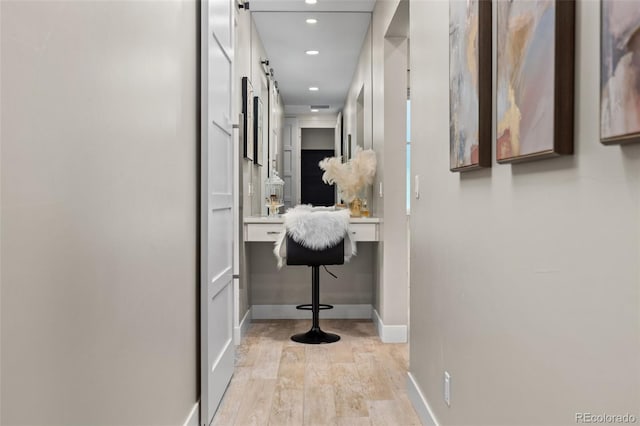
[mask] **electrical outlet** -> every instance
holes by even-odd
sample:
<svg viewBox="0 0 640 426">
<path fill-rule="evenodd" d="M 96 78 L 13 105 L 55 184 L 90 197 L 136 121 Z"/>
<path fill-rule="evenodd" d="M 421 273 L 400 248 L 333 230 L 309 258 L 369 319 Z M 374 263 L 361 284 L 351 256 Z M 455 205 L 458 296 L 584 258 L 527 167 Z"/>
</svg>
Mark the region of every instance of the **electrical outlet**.
<svg viewBox="0 0 640 426">
<path fill-rule="evenodd" d="M 414 180 L 414 184 L 415 198 L 418 199 L 420 198 L 419 178 L 419 175 L 415 175 Z"/>
<path fill-rule="evenodd" d="M 451 379 L 450 375 L 446 370 L 444 373 L 444 398 L 445 402 L 449 407 L 451 404 Z"/>
</svg>

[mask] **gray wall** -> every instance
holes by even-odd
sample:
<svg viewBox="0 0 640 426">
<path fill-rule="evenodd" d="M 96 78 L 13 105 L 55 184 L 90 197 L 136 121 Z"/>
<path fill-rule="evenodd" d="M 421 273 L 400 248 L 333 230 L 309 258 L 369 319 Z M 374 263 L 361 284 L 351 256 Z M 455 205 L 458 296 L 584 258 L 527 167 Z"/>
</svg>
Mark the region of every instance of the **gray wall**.
<svg viewBox="0 0 640 426">
<path fill-rule="evenodd" d="M 335 150 L 335 129 L 331 128 L 301 128 L 301 150 Z"/>
<path fill-rule="evenodd" d="M 373 216 L 383 218 L 380 231 L 380 242 L 375 249 L 373 266 L 374 272 L 373 306 L 385 325 L 405 325 L 407 321 L 407 236 L 405 232 L 407 226 L 404 173 L 406 162 L 403 129 L 405 106 L 398 107 L 397 98 L 388 103 L 385 97 L 391 90 L 387 86 L 391 85 L 399 91 L 406 80 L 406 69 L 402 76 L 392 67 L 388 67 L 387 60 L 394 65 L 407 58 L 401 49 L 389 49 L 389 42 L 385 37 L 401 2 L 400 0 L 378 0 L 373 11 L 371 25 L 363 44 L 358 63 L 344 106 L 344 135 L 358 133 L 358 98 L 363 87 L 363 122 L 364 148 L 374 150 L 377 154 L 377 170 L 375 180 L 367 195 Z M 382 183 L 383 196 L 378 192 Z M 351 144 L 355 147 L 356 141 L 355 136 Z M 385 108 L 393 108 L 390 112 Z"/>
<path fill-rule="evenodd" d="M 575 156 L 510 166 L 493 164 L 493 169 L 464 175 L 449 172 L 448 83 L 448 2 L 411 1 L 412 170 L 420 176 L 421 198 L 412 200 L 410 343 L 411 370 L 441 424 L 541 425 L 575 424 L 575 412 L 640 415 L 640 162 L 640 145 L 606 147 L 599 143 L 599 1 L 577 1 L 575 131 L 576 152 Z M 445 406 L 442 394 L 444 369 L 452 375 L 451 407 Z"/>
<path fill-rule="evenodd" d="M 1 221 L 2 425 L 170 425 L 182 424 L 197 400 L 196 235 L 197 170 L 197 11 L 195 2 L 155 2 L 1 1 L 1 142 Z"/>
<path fill-rule="evenodd" d="M 384 239 L 383 251 L 382 286 L 381 292 L 383 296 L 380 301 L 378 311 L 386 325 L 406 325 L 408 321 L 408 243 L 406 197 L 406 130 L 407 116 L 406 99 L 408 56 L 407 38 L 387 37 L 384 41 L 384 143 L 382 150 L 385 167 L 390 171 L 384 175 L 384 187 L 388 188 L 382 201 L 384 208 L 384 220 L 381 233 Z"/>
</svg>

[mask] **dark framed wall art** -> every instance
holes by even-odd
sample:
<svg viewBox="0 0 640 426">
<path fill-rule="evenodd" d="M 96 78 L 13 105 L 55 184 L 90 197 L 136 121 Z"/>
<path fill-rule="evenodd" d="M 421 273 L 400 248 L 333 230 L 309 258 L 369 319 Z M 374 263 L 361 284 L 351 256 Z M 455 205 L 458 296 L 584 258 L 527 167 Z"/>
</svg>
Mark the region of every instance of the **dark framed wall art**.
<svg viewBox="0 0 640 426">
<path fill-rule="evenodd" d="M 454 172 L 462 172 L 484 167 L 491 167 L 492 160 L 491 151 L 492 140 L 491 135 L 492 109 L 492 11 L 491 0 L 472 0 L 468 1 L 452 0 L 449 4 L 449 53 L 450 87 L 450 170 Z"/>
<path fill-rule="evenodd" d="M 574 78 L 575 0 L 548 0 L 544 1 L 497 1 L 497 37 L 496 158 L 499 163 L 510 163 L 573 154 L 574 92 Z"/>
<path fill-rule="evenodd" d="M 253 119 L 253 89 L 248 77 L 242 77 L 242 133 L 243 155 L 245 159 L 253 160 L 255 152 L 254 142 Z"/>
<path fill-rule="evenodd" d="M 261 98 L 254 95 L 253 102 L 254 120 L 253 124 L 254 144 L 254 164 L 261 166 L 263 165 L 263 151 L 265 134 L 264 129 L 263 110 Z"/>
<path fill-rule="evenodd" d="M 600 113 L 600 139 L 603 144 L 615 144 L 640 142 L 640 2 L 636 0 L 601 0 L 601 27 L 600 66 L 601 84 Z"/>
</svg>

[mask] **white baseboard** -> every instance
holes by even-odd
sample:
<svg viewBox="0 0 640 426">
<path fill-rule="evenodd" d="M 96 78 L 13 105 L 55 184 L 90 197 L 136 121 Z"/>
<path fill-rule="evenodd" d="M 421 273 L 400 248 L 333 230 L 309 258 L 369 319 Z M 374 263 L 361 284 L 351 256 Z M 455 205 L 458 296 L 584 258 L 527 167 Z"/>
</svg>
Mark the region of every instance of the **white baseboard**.
<svg viewBox="0 0 640 426">
<path fill-rule="evenodd" d="M 192 408 L 189 414 L 183 424 L 183 426 L 199 426 L 199 413 L 200 415 L 199 404 L 199 400 Z"/>
<path fill-rule="evenodd" d="M 254 305 L 251 307 L 252 319 L 311 319 L 311 311 L 305 310 L 297 310 L 295 305 Z M 371 319 L 372 315 L 372 306 L 369 304 L 346 304 L 342 305 L 334 305 L 334 309 L 320 311 L 320 319 Z"/>
<path fill-rule="evenodd" d="M 408 373 L 407 388 L 408 396 L 423 425 L 426 426 L 439 426 L 439 423 L 423 393 L 411 373 Z"/>
<path fill-rule="evenodd" d="M 408 330 L 406 325 L 385 325 L 375 308 L 373 310 L 372 319 L 377 328 L 378 332 L 380 338 L 383 343 L 406 343 L 408 339 Z"/>
<path fill-rule="evenodd" d="M 252 316 L 251 313 L 251 308 L 249 308 L 245 314 L 239 325 L 234 327 L 234 344 L 238 346 L 241 342 L 243 337 L 246 333 L 250 325 Z"/>
</svg>

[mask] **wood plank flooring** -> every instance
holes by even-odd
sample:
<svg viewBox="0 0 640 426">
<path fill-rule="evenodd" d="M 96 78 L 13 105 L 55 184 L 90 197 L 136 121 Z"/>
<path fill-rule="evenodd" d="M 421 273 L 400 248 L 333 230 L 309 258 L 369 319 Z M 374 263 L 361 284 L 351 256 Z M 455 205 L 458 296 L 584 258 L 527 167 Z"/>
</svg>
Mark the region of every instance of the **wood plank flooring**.
<svg viewBox="0 0 640 426">
<path fill-rule="evenodd" d="M 364 320 L 320 320 L 322 330 L 339 334 L 341 341 L 326 345 L 306 345 L 290 341 L 291 334 L 308 331 L 311 321 L 301 320 L 270 320 L 253 322 L 241 345 L 237 347 L 235 373 L 213 422 L 217 426 L 269 425 L 274 426 L 329 425 L 342 426 L 377 425 L 404 426 L 421 424 L 406 394 L 406 380 L 408 364 L 408 348 L 406 344 L 382 344 L 372 322 Z"/>
</svg>

